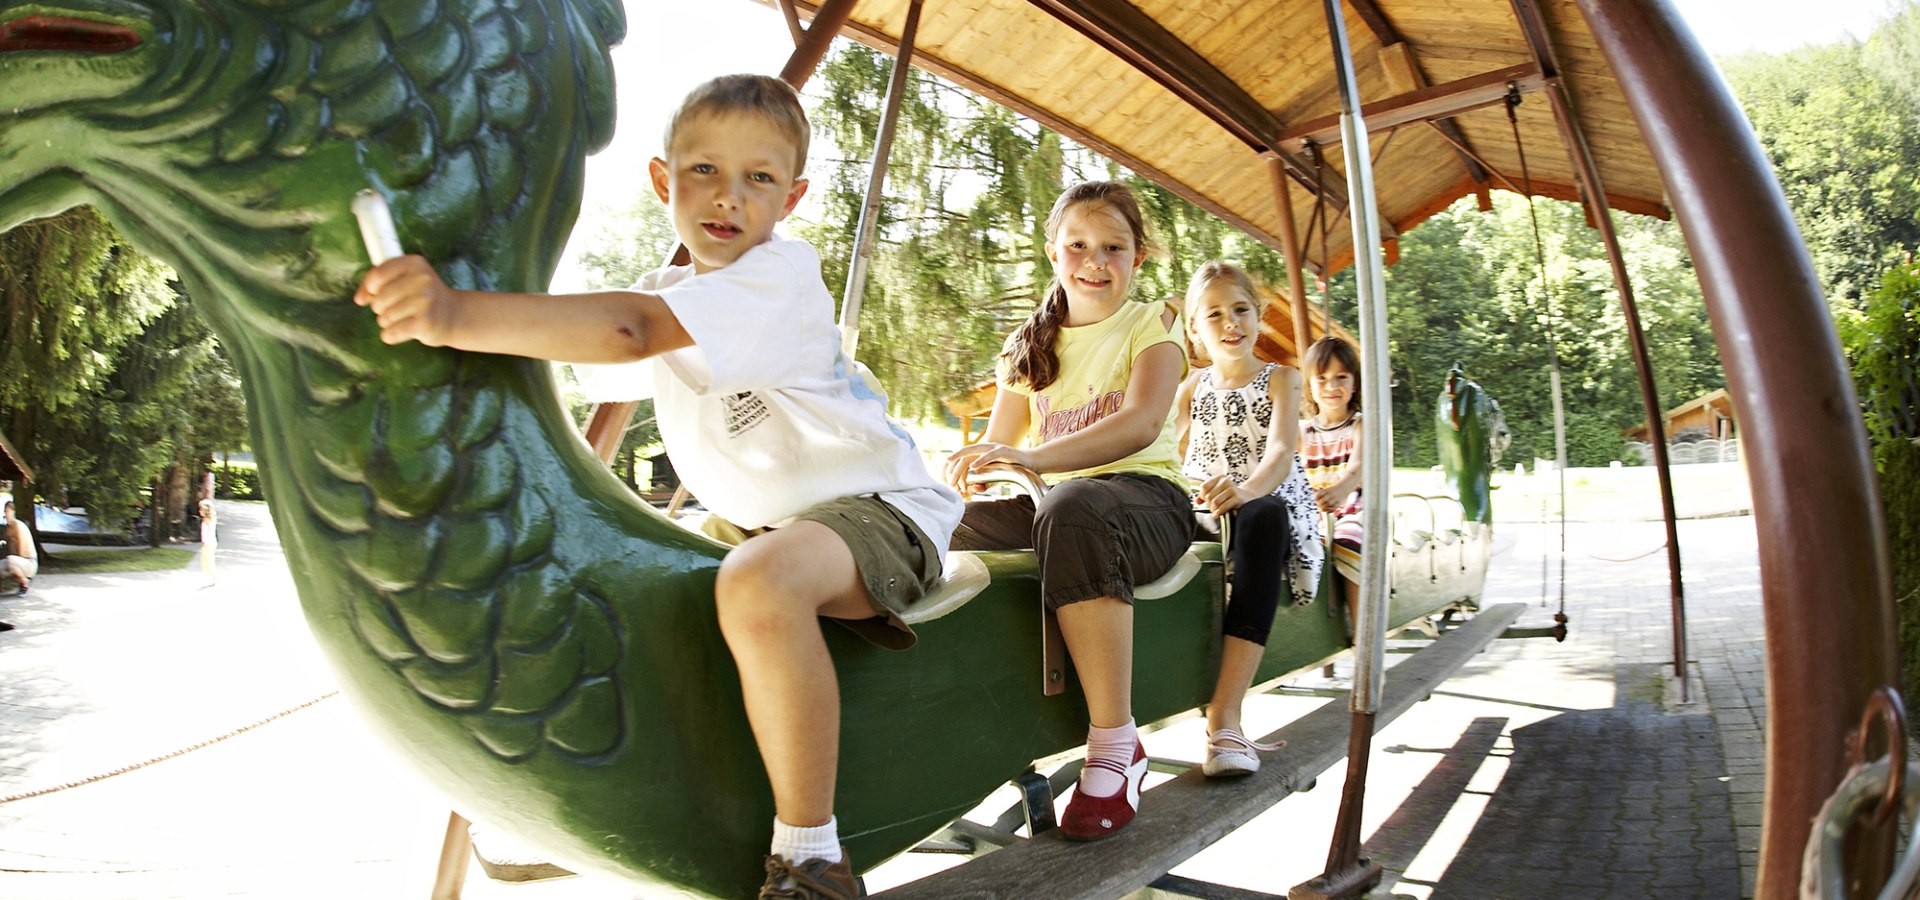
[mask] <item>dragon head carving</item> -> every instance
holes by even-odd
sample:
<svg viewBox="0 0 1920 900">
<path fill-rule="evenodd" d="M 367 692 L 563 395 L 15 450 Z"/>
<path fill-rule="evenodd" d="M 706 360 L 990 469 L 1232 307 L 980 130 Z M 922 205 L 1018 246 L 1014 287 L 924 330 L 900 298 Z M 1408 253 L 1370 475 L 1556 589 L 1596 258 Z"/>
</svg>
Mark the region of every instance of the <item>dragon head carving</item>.
<svg viewBox="0 0 1920 900">
<path fill-rule="evenodd" d="M 617 0 L 55 0 L 0 4 L 0 229 L 91 203 L 140 247 L 177 265 L 190 285 L 220 304 L 334 300 L 348 293 L 365 263 L 346 209 L 354 190 L 371 187 L 389 196 L 411 249 L 435 259 L 452 282 L 475 286 L 539 288 L 549 276 L 579 207 L 583 157 L 609 141 L 614 121 L 610 48 L 625 32 Z M 323 310 L 234 309 L 235 314 L 339 331 L 358 316 L 329 302 Z"/>
</svg>

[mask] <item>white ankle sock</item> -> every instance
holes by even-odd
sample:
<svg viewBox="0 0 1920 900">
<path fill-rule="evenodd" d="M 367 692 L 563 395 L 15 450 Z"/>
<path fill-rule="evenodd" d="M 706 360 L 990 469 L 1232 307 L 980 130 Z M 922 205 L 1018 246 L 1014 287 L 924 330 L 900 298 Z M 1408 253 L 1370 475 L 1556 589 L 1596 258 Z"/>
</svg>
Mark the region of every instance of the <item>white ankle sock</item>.
<svg viewBox="0 0 1920 900">
<path fill-rule="evenodd" d="M 1094 760 L 1103 759 L 1115 763 L 1123 770 L 1131 764 L 1138 737 L 1134 720 L 1129 719 L 1124 725 L 1110 728 L 1090 727 L 1088 735 L 1088 764 L 1083 770 L 1078 790 L 1095 797 L 1113 796 L 1125 786 L 1125 780 L 1122 775 L 1107 768 L 1090 765 Z"/>
<path fill-rule="evenodd" d="M 790 825 L 775 817 L 770 853 L 781 856 L 796 865 L 811 859 L 823 859 L 829 862 L 838 862 L 842 857 L 837 831 L 837 818 L 830 818 L 824 825 L 805 827 Z"/>
</svg>

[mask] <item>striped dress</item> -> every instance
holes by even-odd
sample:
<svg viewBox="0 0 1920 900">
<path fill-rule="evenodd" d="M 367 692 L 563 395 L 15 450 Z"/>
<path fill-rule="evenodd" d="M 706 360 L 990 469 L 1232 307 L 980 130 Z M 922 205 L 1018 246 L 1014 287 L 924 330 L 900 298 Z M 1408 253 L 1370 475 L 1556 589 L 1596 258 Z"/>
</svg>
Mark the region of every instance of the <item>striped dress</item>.
<svg viewBox="0 0 1920 900">
<path fill-rule="evenodd" d="M 1332 427 L 1322 427 L 1313 418 L 1303 422 L 1299 455 L 1312 488 L 1317 491 L 1333 484 L 1346 474 L 1357 446 L 1358 430 L 1355 426 L 1361 419 L 1361 413 L 1355 412 L 1346 420 Z M 1332 520 L 1330 532 L 1334 543 L 1334 562 L 1337 571 L 1352 580 L 1358 580 L 1359 552 L 1364 534 L 1359 515 L 1363 489 L 1356 488 L 1339 510 L 1329 513 Z"/>
</svg>

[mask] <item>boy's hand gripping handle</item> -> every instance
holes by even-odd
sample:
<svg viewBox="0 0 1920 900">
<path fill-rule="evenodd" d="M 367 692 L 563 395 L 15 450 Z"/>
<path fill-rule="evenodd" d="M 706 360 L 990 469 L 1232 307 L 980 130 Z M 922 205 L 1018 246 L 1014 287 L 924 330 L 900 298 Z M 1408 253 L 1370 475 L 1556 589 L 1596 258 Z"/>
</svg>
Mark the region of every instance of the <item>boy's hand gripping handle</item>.
<svg viewBox="0 0 1920 900">
<path fill-rule="evenodd" d="M 351 203 L 351 209 L 358 222 L 362 238 L 372 264 L 377 266 L 391 259 L 404 255 L 388 205 L 383 195 L 369 188 L 356 193 Z"/>
</svg>

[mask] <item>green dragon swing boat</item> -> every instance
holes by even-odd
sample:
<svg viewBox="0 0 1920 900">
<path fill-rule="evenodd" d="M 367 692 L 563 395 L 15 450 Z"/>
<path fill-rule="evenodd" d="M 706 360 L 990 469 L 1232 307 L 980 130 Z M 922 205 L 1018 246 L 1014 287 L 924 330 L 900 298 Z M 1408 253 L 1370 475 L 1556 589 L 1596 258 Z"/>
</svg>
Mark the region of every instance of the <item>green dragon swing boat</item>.
<svg viewBox="0 0 1920 900">
<path fill-rule="evenodd" d="M 266 490 L 310 626 L 363 715 L 469 814 L 513 832 L 568 865 L 701 894 L 740 895 L 755 885 L 772 805 L 710 598 L 722 547 L 677 527 L 639 501 L 594 458 L 559 405 L 545 364 L 379 342 L 372 320 L 346 300 L 366 265 L 348 202 L 362 188 L 389 196 L 409 249 L 429 256 L 455 287 L 537 291 L 546 285 L 580 202 L 582 158 L 608 140 L 613 118 L 610 52 L 626 25 L 612 0 L 165 2 L 139 7 L 76 2 L 0 5 L 0 73 L 13 113 L 0 127 L 0 228 L 90 203 L 139 246 L 174 265 L 241 370 Z M 827 628 L 843 693 L 841 830 L 854 857 L 876 863 L 916 845 L 1031 764 L 1079 744 L 1087 717 L 1076 686 L 1046 694 L 1036 571 L 1030 553 L 954 554 L 950 590 L 918 619 L 919 646 L 892 654 Z M 1461 527 L 1395 551 L 1390 628 L 1476 600 L 1490 549 L 1486 495 L 1498 428 L 1493 406 L 1463 382 L 1440 417 L 1469 515 Z M 1180 573 L 1137 605 L 1136 717 L 1150 723 L 1191 710 L 1212 691 L 1220 593 L 1219 545 L 1197 543 Z M 1324 595 L 1315 605 L 1281 611 L 1259 680 L 1319 666 L 1348 646 L 1345 621 Z"/>
</svg>

